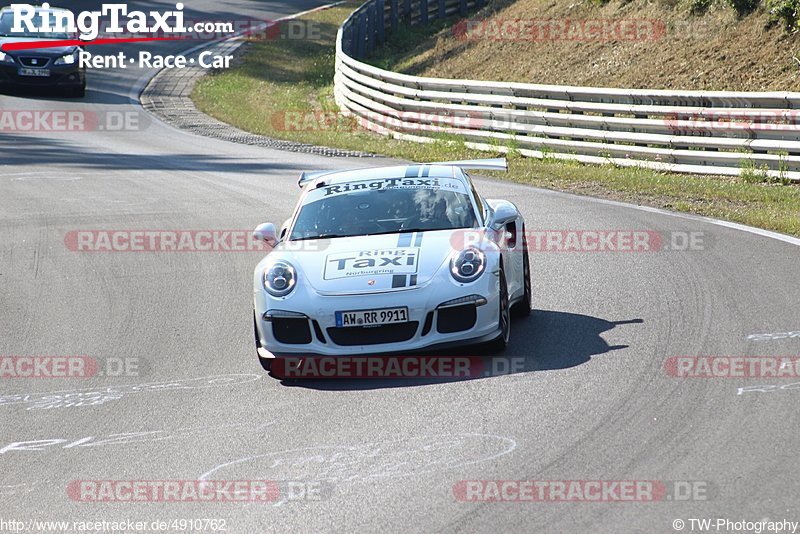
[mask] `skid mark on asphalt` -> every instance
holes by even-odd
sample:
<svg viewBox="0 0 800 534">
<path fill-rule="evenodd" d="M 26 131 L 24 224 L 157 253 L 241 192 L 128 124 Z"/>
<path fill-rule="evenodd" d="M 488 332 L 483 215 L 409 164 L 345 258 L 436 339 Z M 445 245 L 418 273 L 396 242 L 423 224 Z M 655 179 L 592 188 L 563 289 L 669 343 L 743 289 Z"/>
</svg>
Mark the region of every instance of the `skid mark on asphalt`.
<svg viewBox="0 0 800 534">
<path fill-rule="evenodd" d="M 484 434 L 456 434 L 412 437 L 354 445 L 323 445 L 279 451 L 237 459 L 214 467 L 200 476 L 198 480 L 226 479 L 231 480 L 293 480 L 337 485 L 378 481 L 393 478 L 406 477 L 452 469 L 489 461 L 508 454 L 515 450 L 517 444 L 513 438 Z M 282 499 L 274 504 L 279 506 L 288 502 Z"/>
<path fill-rule="evenodd" d="M 0 394 L 0 408 L 12 406 L 29 410 L 43 410 L 95 406 L 102 405 L 106 403 L 116 401 L 133 394 L 154 393 L 172 391 L 192 390 L 235 386 L 261 379 L 261 375 L 255 374 L 230 374 L 188 379 L 181 379 L 170 381 L 141 384 L 123 385 L 29 394 Z"/>
<path fill-rule="evenodd" d="M 189 427 L 176 429 L 139 431 L 109 434 L 102 436 L 89 436 L 77 438 L 57 438 L 15 441 L 3 446 L 0 450 L 0 456 L 14 451 L 55 452 L 67 450 L 76 451 L 89 447 L 103 447 L 127 445 L 144 444 L 199 436 L 203 437 L 225 433 L 235 430 L 241 433 L 255 433 L 277 424 L 277 420 L 255 424 L 250 422 L 210 426 Z"/>
<path fill-rule="evenodd" d="M 740 396 L 753 393 L 772 393 L 784 391 L 800 390 L 800 381 L 783 385 L 778 384 L 768 385 L 762 385 L 746 386 L 737 388 L 737 396 Z"/>
<path fill-rule="evenodd" d="M 747 340 L 756 341 L 767 341 L 785 339 L 796 339 L 800 340 L 800 330 L 795 331 L 781 332 L 773 333 L 769 333 L 751 334 L 747 336 Z"/>
</svg>

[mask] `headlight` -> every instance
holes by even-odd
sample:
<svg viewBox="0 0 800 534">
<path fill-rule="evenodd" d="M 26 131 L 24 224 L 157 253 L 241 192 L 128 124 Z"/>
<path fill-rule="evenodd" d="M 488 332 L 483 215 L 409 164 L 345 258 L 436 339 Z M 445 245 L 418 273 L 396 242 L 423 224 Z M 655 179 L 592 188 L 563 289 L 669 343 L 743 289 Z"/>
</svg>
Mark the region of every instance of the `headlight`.
<svg viewBox="0 0 800 534">
<path fill-rule="evenodd" d="M 76 61 L 76 56 L 73 52 L 73 54 L 66 55 L 58 58 L 54 63 L 54 65 L 73 65 Z"/>
<path fill-rule="evenodd" d="M 297 281 L 297 276 L 296 271 L 292 265 L 286 262 L 278 261 L 265 269 L 263 282 L 266 291 L 273 296 L 278 297 L 282 297 L 287 295 L 292 292 L 296 285 Z"/>
<path fill-rule="evenodd" d="M 14 61 L 13 57 L 1 51 L 0 52 L 0 63 L 14 63 Z"/>
<path fill-rule="evenodd" d="M 478 279 L 484 271 L 486 266 L 486 258 L 484 253 L 480 250 L 474 247 L 470 247 L 453 256 L 451 260 L 451 274 L 456 281 L 464 283 L 472 282 Z"/>
</svg>

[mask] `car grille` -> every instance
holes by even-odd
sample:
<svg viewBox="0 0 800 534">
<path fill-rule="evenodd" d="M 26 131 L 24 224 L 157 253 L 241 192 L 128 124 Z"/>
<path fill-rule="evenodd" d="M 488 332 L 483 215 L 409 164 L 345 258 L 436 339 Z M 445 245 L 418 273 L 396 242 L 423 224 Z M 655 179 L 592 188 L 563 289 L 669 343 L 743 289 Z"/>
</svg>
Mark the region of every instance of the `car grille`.
<svg viewBox="0 0 800 534">
<path fill-rule="evenodd" d="M 327 328 L 328 335 L 335 344 L 343 346 L 370 345 L 407 341 L 413 337 L 417 330 L 419 322 L 413 321 L 411 322 L 390 324 L 372 327 L 353 327 L 337 328 L 335 327 Z"/>
<path fill-rule="evenodd" d="M 41 68 L 46 67 L 49 63 L 51 59 L 44 57 L 20 57 L 18 59 L 23 66 L 28 67 L 37 68 Z"/>
<path fill-rule="evenodd" d="M 470 304 L 439 309 L 437 319 L 437 331 L 440 333 L 452 333 L 467 330 L 473 327 L 477 319 L 477 313 L 475 305 L 471 303 Z"/>
</svg>

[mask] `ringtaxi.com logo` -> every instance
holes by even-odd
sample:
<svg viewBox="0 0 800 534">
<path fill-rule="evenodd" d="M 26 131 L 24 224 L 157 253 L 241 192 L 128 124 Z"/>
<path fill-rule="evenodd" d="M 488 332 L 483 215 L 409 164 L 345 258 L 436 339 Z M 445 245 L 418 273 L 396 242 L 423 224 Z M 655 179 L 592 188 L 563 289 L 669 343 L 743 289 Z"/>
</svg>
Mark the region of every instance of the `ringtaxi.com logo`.
<svg viewBox="0 0 800 534">
<path fill-rule="evenodd" d="M 160 32 L 173 33 L 184 33 L 188 31 L 185 21 L 183 3 L 176 3 L 174 11 L 157 12 L 129 11 L 127 4 L 103 4 L 100 10 L 73 12 L 68 10 L 56 11 L 49 17 L 36 16 L 43 10 L 49 10 L 51 6 L 46 2 L 39 6 L 29 4 L 15 3 L 10 6 L 13 11 L 13 23 L 10 34 L 41 33 L 56 33 L 76 35 L 82 40 L 89 41 L 97 39 L 102 29 L 101 21 L 106 17 L 105 32 L 115 34 L 129 33 L 148 34 L 156 37 Z"/>
<path fill-rule="evenodd" d="M 512 502 L 519 503 L 528 502 L 549 503 L 568 502 L 643 503 L 673 501 L 708 501 L 712 496 L 713 485 L 705 481 L 614 480 L 463 480 L 456 483 L 452 489 L 455 499 L 460 502 Z"/>
<path fill-rule="evenodd" d="M 89 356 L 28 355 L 27 355 L 0 355 L 0 379 L 18 379 L 37 378 L 42 379 L 116 377 L 141 377 L 149 374 L 150 366 L 148 361 L 137 357 L 117 357 L 97 358 Z"/>
<path fill-rule="evenodd" d="M 135 38 L 164 39 L 188 39 L 209 40 L 239 35 L 253 39 L 277 40 L 282 39 L 298 39 L 321 40 L 321 24 L 315 21 L 297 20 L 271 20 L 196 21 L 185 19 L 184 4 L 179 2 L 172 11 L 133 11 L 125 4 L 103 4 L 100 10 L 75 12 L 64 10 L 53 11 L 51 17 L 40 17 L 36 14 L 51 8 L 48 2 L 39 6 L 17 3 L 10 6 L 13 11 L 13 23 L 10 34 L 57 33 L 73 35 L 84 41 L 92 41 L 101 37 L 119 39 Z"/>
<path fill-rule="evenodd" d="M 702 251 L 708 249 L 710 241 L 708 233 L 696 231 L 675 231 L 663 232 L 648 230 L 612 229 L 527 230 L 523 233 L 515 230 L 510 232 L 506 227 L 505 237 L 500 233 L 492 232 L 488 233 L 482 230 L 457 230 L 451 236 L 451 247 L 455 250 L 463 250 L 468 247 L 478 245 L 487 238 L 495 242 L 504 237 L 509 247 L 518 249 L 524 241 L 527 246 L 526 250 L 531 253 L 550 252 L 566 252 L 585 253 L 590 252 L 613 253 L 643 253 L 673 251 Z"/>
</svg>

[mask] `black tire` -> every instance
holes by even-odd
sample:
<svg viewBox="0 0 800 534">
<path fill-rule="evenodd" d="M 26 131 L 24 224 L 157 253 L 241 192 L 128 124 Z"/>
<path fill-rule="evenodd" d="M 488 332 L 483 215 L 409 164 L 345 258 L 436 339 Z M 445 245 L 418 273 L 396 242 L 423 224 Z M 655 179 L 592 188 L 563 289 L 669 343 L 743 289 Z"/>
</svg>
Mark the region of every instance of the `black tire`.
<svg viewBox="0 0 800 534">
<path fill-rule="evenodd" d="M 504 270 L 501 265 L 499 276 L 500 290 L 500 297 L 498 321 L 501 329 L 501 334 L 492 341 L 487 344 L 487 349 L 490 354 L 500 353 L 506 349 L 510 336 L 511 323 L 508 292 Z"/>
<path fill-rule="evenodd" d="M 528 252 L 527 241 L 525 237 L 525 230 L 523 226 L 523 238 L 522 242 L 523 246 L 523 267 L 524 289 L 524 295 L 523 299 L 512 306 L 512 315 L 519 318 L 529 316 L 531 313 L 532 297 L 530 273 L 529 253 Z"/>
<path fill-rule="evenodd" d="M 265 371 L 269 372 L 271 371 L 272 359 L 267 359 L 261 358 L 257 350 L 260 346 L 260 342 L 258 337 L 258 333 L 256 323 L 256 317 L 255 310 L 253 314 L 254 330 L 254 334 L 256 351 L 256 355 L 258 360 L 262 367 Z"/>
</svg>

